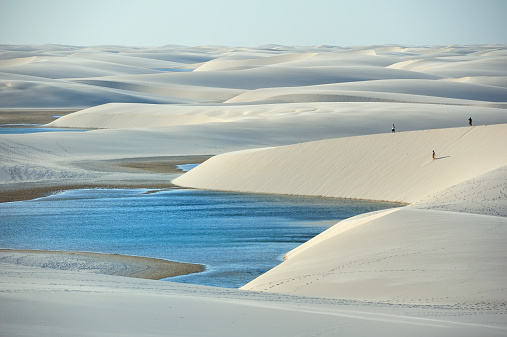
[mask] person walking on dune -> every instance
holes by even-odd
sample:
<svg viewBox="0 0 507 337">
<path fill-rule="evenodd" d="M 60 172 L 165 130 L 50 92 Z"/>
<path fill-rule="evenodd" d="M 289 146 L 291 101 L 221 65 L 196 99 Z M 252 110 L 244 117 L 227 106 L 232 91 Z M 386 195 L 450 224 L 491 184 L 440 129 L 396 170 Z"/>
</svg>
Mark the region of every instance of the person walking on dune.
<svg viewBox="0 0 507 337">
<path fill-rule="evenodd" d="M 435 152 L 433 149 L 432 158 L 434 161 L 435 159 Z"/>
</svg>

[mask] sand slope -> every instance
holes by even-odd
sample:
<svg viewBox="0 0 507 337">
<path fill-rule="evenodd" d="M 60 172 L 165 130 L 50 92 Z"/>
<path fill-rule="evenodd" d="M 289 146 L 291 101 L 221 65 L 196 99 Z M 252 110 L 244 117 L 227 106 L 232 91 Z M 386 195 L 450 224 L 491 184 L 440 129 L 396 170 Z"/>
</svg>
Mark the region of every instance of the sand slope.
<svg viewBox="0 0 507 337">
<path fill-rule="evenodd" d="M 175 183 L 187 187 L 267 193 L 273 193 L 381 200 L 412 203 L 446 188 L 507 164 L 507 125 L 498 125 L 417 131 L 326 140 L 261 150 L 230 153 L 215 157 L 183 176 L 176 179 Z M 432 150 L 436 151 L 436 160 L 432 160 Z"/>
<path fill-rule="evenodd" d="M 349 101 L 415 103 L 465 105 L 477 105 L 506 108 L 505 102 L 507 95 L 506 89 L 492 86 L 466 83 L 462 81 L 443 81 L 412 79 L 401 79 L 357 81 L 349 79 L 347 83 L 329 84 L 309 86 L 301 86 L 295 89 L 291 88 L 268 88 L 253 90 L 225 101 L 229 103 L 252 102 L 345 102 Z"/>
<path fill-rule="evenodd" d="M 507 123 L 507 110 L 496 107 L 424 104 L 402 102 L 381 102 L 380 98 L 367 102 L 303 102 L 276 104 L 194 104 L 130 104 L 112 103 L 81 110 L 58 119 L 47 125 L 53 127 L 86 128 L 105 128 L 109 129 L 126 128 L 140 128 L 170 126 L 193 124 L 195 128 L 207 128 L 209 122 L 224 123 L 218 126 L 225 130 L 234 127 L 248 128 L 252 132 L 263 133 L 255 123 L 263 123 L 265 128 L 271 128 L 272 135 L 266 135 L 281 140 L 273 145 L 291 144 L 283 140 L 291 134 L 296 140 L 292 143 L 321 139 L 389 132 L 393 123 L 397 125 L 399 131 L 403 131 L 453 127 L 467 125 L 469 116 L 473 116 L 476 125 Z M 214 131 L 208 130 L 207 134 Z M 397 99 L 401 99 L 399 94 Z"/>
<path fill-rule="evenodd" d="M 434 209 L 451 211 L 456 212 L 480 214 L 507 217 L 507 203 L 505 197 L 507 194 L 507 166 L 503 166 L 499 168 L 477 176 L 473 178 L 443 190 L 410 206 L 410 208 L 425 209 Z"/>
<path fill-rule="evenodd" d="M 506 308 L 507 292 L 505 285 L 507 266 L 505 259 L 507 252 L 507 218 L 426 210 L 417 210 L 401 208 L 352 218 L 342 221 L 316 238 L 288 253 L 285 262 L 246 285 L 243 289 L 315 296 L 378 301 L 391 303 L 440 304 Z"/>
<path fill-rule="evenodd" d="M 472 309 L 433 306 L 422 308 L 406 306 L 384 306 L 377 304 L 288 296 L 280 294 L 264 294 L 244 291 L 120 277 L 63 271 L 57 273 L 41 269 L 1 264 L 0 291 L 0 325 L 4 335 L 22 335 L 109 336 L 113 335 L 130 336 L 318 336 L 334 335 L 347 336 L 368 335 L 397 336 L 407 336 L 415 332 L 430 336 L 495 336 L 505 334 L 501 311 L 492 309 L 484 310 L 480 313 Z"/>
</svg>

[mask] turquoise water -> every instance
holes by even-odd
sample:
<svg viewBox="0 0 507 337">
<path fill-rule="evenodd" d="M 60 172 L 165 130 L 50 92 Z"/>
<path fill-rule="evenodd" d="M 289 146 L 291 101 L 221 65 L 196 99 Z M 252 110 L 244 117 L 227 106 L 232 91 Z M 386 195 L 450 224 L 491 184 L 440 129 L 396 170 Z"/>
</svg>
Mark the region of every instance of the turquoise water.
<svg viewBox="0 0 507 337">
<path fill-rule="evenodd" d="M 234 288 L 241 286 L 280 263 L 284 254 L 328 228 L 322 224 L 325 220 L 334 223 L 357 214 L 397 206 L 396 204 L 324 198 L 298 197 L 191 190 L 172 190 L 149 193 L 143 189 L 87 189 L 69 191 L 40 199 L 0 204 L 0 248 L 84 251 L 124 254 L 159 258 L 176 261 L 206 264 L 207 272 L 169 279 L 179 282 Z"/>
</svg>

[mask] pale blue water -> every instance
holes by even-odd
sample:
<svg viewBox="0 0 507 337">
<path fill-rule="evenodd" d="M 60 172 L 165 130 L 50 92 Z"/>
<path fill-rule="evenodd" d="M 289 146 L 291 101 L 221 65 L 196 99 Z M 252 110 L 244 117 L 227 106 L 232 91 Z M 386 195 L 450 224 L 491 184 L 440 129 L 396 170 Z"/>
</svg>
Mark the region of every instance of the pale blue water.
<svg viewBox="0 0 507 337">
<path fill-rule="evenodd" d="M 16 127 L 0 126 L 0 134 L 26 134 L 30 133 L 51 132 L 61 131 L 64 132 L 78 132 L 89 131 L 85 129 L 56 128 L 37 127 L 37 125 L 29 126 L 31 125 L 27 125 L 23 127 Z"/>
<path fill-rule="evenodd" d="M 177 168 L 185 172 L 187 172 L 199 165 L 200 164 L 183 164 L 181 165 L 176 165 Z"/>
<path fill-rule="evenodd" d="M 190 190 L 172 190 L 146 194 L 144 189 L 91 189 L 87 190 L 73 190 L 40 199 L 0 204 L 0 248 L 85 251 L 124 254 L 160 258 L 174 261 L 200 263 L 207 266 L 207 272 L 169 279 L 178 282 L 236 288 L 241 286 L 280 263 L 284 254 L 328 228 L 315 224 L 329 219 L 335 222 L 357 214 L 397 206 L 395 204 L 324 198 L 297 197 Z"/>
</svg>

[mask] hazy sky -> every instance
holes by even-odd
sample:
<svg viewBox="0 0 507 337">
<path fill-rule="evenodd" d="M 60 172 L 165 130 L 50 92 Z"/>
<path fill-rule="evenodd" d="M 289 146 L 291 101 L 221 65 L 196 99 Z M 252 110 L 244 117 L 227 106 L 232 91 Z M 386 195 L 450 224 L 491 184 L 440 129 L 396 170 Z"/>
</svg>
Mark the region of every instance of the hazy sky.
<svg viewBox="0 0 507 337">
<path fill-rule="evenodd" d="M 498 43 L 507 44 L 507 0 L 352 0 L 348 1 L 334 0 L 144 0 L 0 0 L 0 44 L 42 44 L 99 45 L 109 44 L 143 46 L 160 46 L 168 44 L 177 44 L 190 46 L 207 45 L 251 46 L 273 44 L 306 46 L 323 44 L 345 46 L 380 44 L 422 45 L 435 44 L 479 44 Z"/>
</svg>

